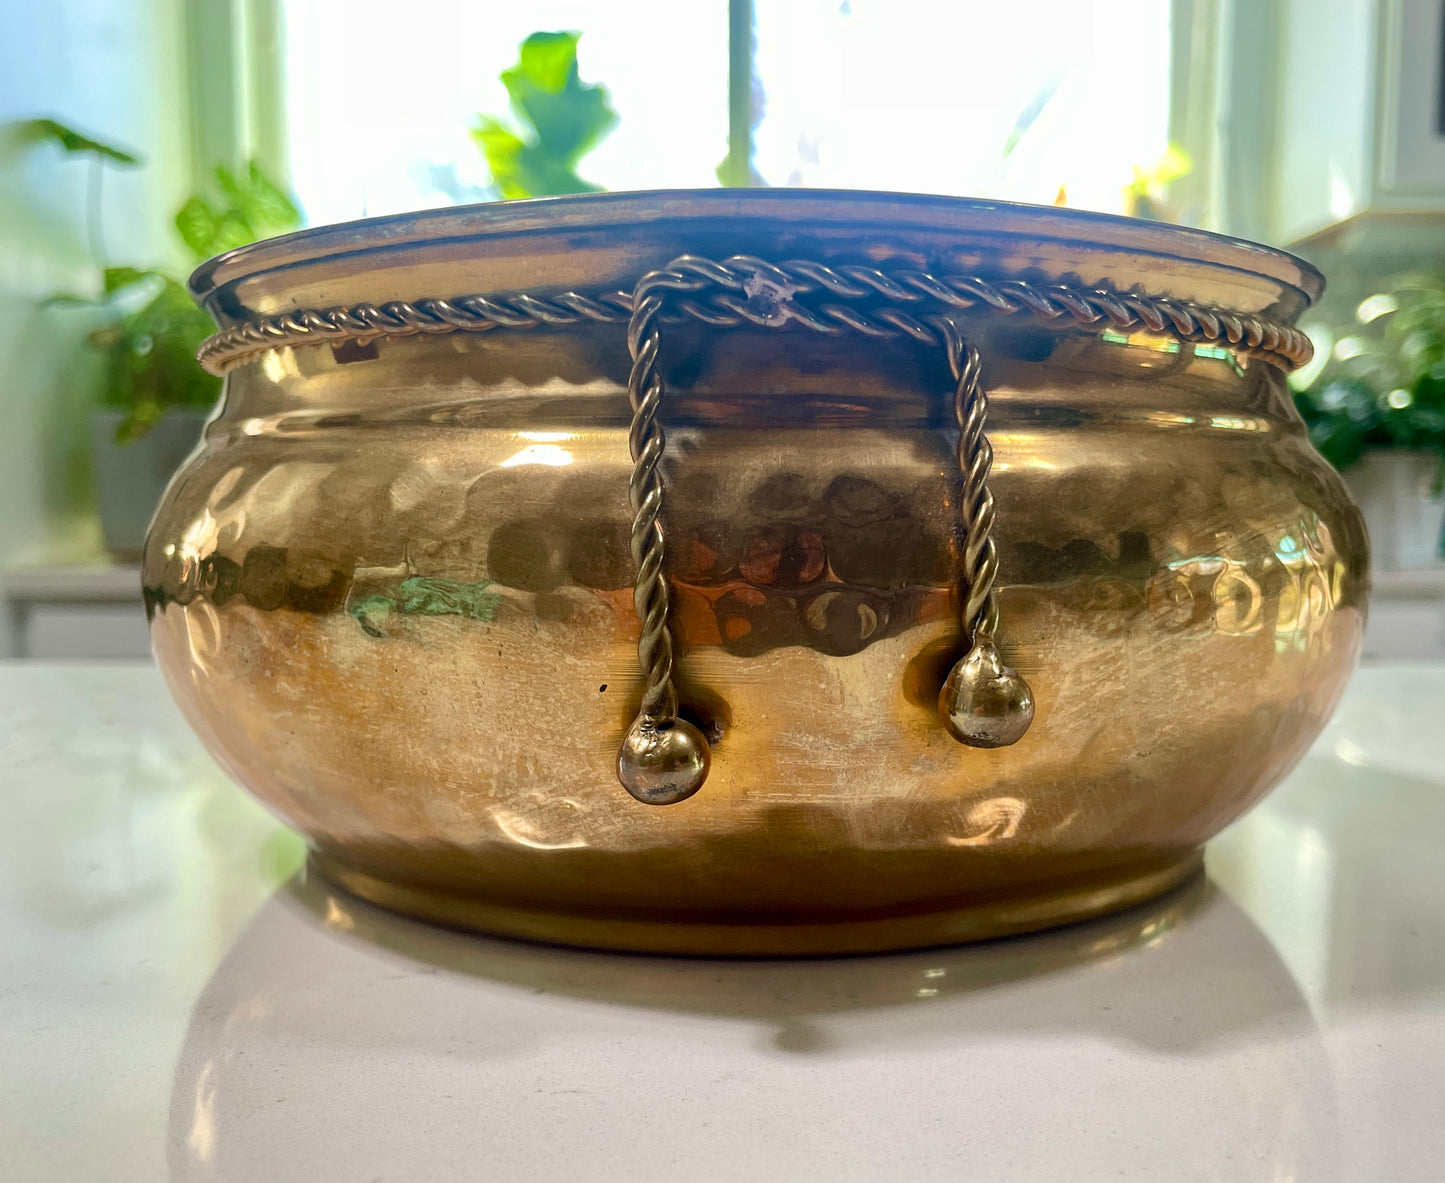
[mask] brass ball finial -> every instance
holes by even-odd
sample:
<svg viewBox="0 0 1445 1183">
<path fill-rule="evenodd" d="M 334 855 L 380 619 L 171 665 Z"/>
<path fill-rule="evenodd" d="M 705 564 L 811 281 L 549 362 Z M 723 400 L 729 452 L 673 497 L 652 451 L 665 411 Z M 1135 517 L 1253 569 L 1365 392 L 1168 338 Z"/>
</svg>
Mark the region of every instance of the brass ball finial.
<svg viewBox="0 0 1445 1183">
<path fill-rule="evenodd" d="M 959 741 L 977 748 L 997 748 L 1014 744 L 1028 731 L 1034 716 L 1033 695 L 1027 683 L 1016 671 L 1004 665 L 991 639 L 979 637 L 966 655 L 953 667 L 939 694 L 939 711 L 948 730 Z"/>
<path fill-rule="evenodd" d="M 708 774 L 711 760 L 710 746 L 700 730 L 684 719 L 654 720 L 643 717 L 634 722 L 623 741 L 617 760 L 617 775 L 622 786 L 637 800 L 650 805 L 668 805 L 683 801 L 698 791 Z"/>
</svg>

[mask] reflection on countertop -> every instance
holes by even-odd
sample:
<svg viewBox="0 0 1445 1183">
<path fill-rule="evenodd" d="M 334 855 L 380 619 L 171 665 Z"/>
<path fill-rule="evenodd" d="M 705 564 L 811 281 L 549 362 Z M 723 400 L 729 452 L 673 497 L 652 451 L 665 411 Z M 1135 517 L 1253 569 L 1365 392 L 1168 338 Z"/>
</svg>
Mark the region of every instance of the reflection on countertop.
<svg viewBox="0 0 1445 1183">
<path fill-rule="evenodd" d="M 1126 1137 L 1186 1141 L 1201 1178 L 1217 1177 L 1240 1157 L 1269 1166 L 1265 1178 L 1333 1178 L 1339 1160 L 1337 1104 L 1327 1050 L 1300 991 L 1268 941 L 1234 902 L 1200 877 L 1160 902 L 1106 919 L 1028 938 L 902 955 L 806 962 L 709 961 L 598 954 L 496 941 L 425 927 L 338 895 L 319 882 L 299 879 L 268 902 L 228 954 L 197 1004 L 175 1074 L 169 1160 L 174 1179 L 363 1177 L 381 1164 L 398 1173 L 467 1147 L 492 1177 L 660 1177 L 687 1160 L 702 1178 L 928 1178 L 969 1164 L 991 1179 L 1022 1157 L 1045 1179 L 1070 1160 L 1104 1173 Z"/>
<path fill-rule="evenodd" d="M 1434 1180 L 1445 1142 L 1436 1110 L 1445 1086 L 1445 742 L 1445 668 L 1363 670 L 1323 738 L 1275 794 L 1210 847 L 1209 873 L 1156 902 L 1109 918 L 1036 936 L 902 955 L 796 962 L 707 961 L 596 954 L 478 938 L 413 923 L 353 900 L 300 869 L 300 845 L 224 781 L 175 715 L 152 669 L 0 666 L 0 1145 L 7 1146 L 7 1179 L 659 1178 L 916 1179 L 920 1178 Z"/>
</svg>

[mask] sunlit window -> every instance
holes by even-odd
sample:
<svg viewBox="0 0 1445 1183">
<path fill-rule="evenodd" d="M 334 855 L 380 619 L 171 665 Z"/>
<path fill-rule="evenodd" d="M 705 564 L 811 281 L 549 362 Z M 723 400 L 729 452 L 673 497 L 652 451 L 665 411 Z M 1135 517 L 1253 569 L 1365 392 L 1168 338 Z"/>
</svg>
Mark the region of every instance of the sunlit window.
<svg viewBox="0 0 1445 1183">
<path fill-rule="evenodd" d="M 1120 212 L 1126 185 L 1167 151 L 1171 5 L 1157 0 L 755 0 L 755 170 L 765 184 L 915 191 L 1002 198 Z M 290 177 L 312 224 L 486 199 L 492 195 L 485 160 L 469 133 L 479 114 L 507 115 L 507 96 L 497 76 L 515 61 L 519 42 L 537 30 L 579 30 L 581 77 L 607 85 L 621 122 L 579 169 L 585 178 L 612 190 L 714 186 L 728 139 L 728 6 L 726 0 L 532 0 L 525 4 L 472 0 L 429 0 L 422 20 L 397 20 L 394 3 L 351 0 L 344 20 L 315 0 L 285 0 Z"/>
<path fill-rule="evenodd" d="M 428 0 L 408 16 L 389 0 L 350 0 L 341 19 L 335 6 L 308 0 L 285 0 L 291 180 L 312 225 L 485 199 L 489 180 L 485 160 L 469 134 L 480 113 L 507 116 L 508 99 L 498 75 L 516 61 L 519 42 L 539 29 L 581 31 L 578 55 L 582 79 L 606 84 L 620 118 L 617 128 L 584 160 L 579 172 L 588 180 L 612 190 L 716 186 L 716 169 L 728 151 L 727 0 L 538 0 Z"/>
<path fill-rule="evenodd" d="M 1148 170 L 1168 149 L 1170 6 L 1166 0 L 1008 0 L 756 0 L 758 73 L 765 109 L 756 136 L 756 167 L 767 183 L 911 191 L 999 198 L 1119 212 L 1136 167 Z"/>
</svg>

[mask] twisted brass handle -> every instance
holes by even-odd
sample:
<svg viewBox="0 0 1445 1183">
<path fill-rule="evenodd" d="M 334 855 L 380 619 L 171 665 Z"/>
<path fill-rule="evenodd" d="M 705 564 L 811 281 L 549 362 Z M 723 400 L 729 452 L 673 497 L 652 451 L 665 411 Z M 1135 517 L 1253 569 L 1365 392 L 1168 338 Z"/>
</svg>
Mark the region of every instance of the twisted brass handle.
<svg viewBox="0 0 1445 1183">
<path fill-rule="evenodd" d="M 999 615 L 994 588 L 999 563 L 993 538 L 994 502 L 987 485 L 993 453 L 984 431 L 987 409 L 979 354 L 947 313 L 934 312 L 921 319 L 885 306 L 866 315 L 842 305 L 814 311 L 794 298 L 815 285 L 846 299 L 919 300 L 915 291 L 892 285 L 849 284 L 831 270 L 800 262 L 778 266 L 753 257 L 736 256 L 721 263 L 685 255 L 643 277 L 634 290 L 628 340 L 633 363 L 628 385 L 633 414 L 629 441 L 634 467 L 629 489 L 634 518 L 631 541 L 636 570 L 634 601 L 640 625 L 639 660 L 645 682 L 640 712 L 625 736 L 618 758 L 618 780 L 636 798 L 650 804 L 671 804 L 688 798 L 702 786 L 712 757 L 705 736 L 677 713 L 677 695 L 672 680 L 674 646 L 667 620 L 669 596 L 664 570 L 665 532 L 660 520 L 664 491 L 659 471 L 666 439 L 657 415 L 666 389 L 659 368 L 661 325 L 667 304 L 677 300 L 696 319 L 703 307 L 690 298 L 714 290 L 723 315 L 709 321 L 723 326 L 744 323 L 780 327 L 795 321 L 820 332 L 860 331 L 875 337 L 906 335 L 945 347 L 955 381 L 954 412 L 960 433 L 957 456 L 963 480 L 959 508 L 962 542 L 963 627 L 971 648 L 947 676 L 938 705 L 949 732 L 971 746 L 998 747 L 1017 742 L 1033 720 L 1033 699 L 1025 680 L 1002 663 L 993 641 Z"/>
<path fill-rule="evenodd" d="M 618 781 L 638 800 L 651 804 L 671 804 L 686 799 L 702 787 L 712 759 L 707 740 L 695 726 L 677 716 L 677 695 L 672 682 L 673 642 L 667 619 L 671 600 L 664 571 L 665 535 L 660 519 L 664 490 L 659 471 L 666 441 L 658 413 L 665 388 L 658 364 L 663 293 L 676 273 L 652 272 L 635 288 L 627 341 L 633 361 L 628 387 L 633 416 L 628 443 L 634 466 L 628 493 L 634 515 L 630 547 L 636 569 L 634 603 L 640 625 L 638 653 L 645 680 L 639 714 L 624 738 L 617 760 Z"/>
<path fill-rule="evenodd" d="M 1034 707 L 1031 691 L 1023 677 L 1002 663 L 993 641 L 1000 617 L 995 587 L 998 569 L 997 549 L 992 535 L 995 513 L 993 496 L 987 485 L 993 462 L 992 446 L 985 433 L 988 399 L 981 382 L 981 359 L 977 348 L 965 339 L 952 319 L 940 317 L 938 322 L 946 344 L 950 368 L 956 382 L 953 409 L 959 432 L 956 459 L 963 478 L 958 512 L 963 534 L 961 585 L 963 596 L 962 626 L 971 648 L 949 673 L 939 694 L 939 712 L 951 735 L 970 746 L 992 748 L 1011 745 L 1021 739 L 1033 721 Z"/>
</svg>

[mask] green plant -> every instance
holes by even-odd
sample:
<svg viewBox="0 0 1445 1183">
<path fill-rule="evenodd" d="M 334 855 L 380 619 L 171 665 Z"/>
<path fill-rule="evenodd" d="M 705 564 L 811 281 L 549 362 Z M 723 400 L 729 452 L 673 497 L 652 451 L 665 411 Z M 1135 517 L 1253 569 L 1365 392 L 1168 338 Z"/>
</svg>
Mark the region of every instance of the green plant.
<svg viewBox="0 0 1445 1183">
<path fill-rule="evenodd" d="M 103 297 L 90 303 L 105 310 L 107 322 L 90 335 L 90 344 L 104 354 L 105 364 L 101 403 L 125 411 L 115 437 L 125 443 L 148 433 L 168 409 L 180 407 L 208 408 L 217 400 L 217 381 L 198 366 L 195 355 L 200 344 L 213 329 L 210 319 L 194 302 L 182 282 L 156 269 L 105 268 Z"/>
<path fill-rule="evenodd" d="M 576 170 L 582 158 L 612 130 L 618 119 L 605 86 L 580 82 L 577 61 L 578 32 L 536 32 L 520 45 L 518 63 L 500 75 L 520 129 L 514 129 L 495 117 L 483 116 L 471 133 L 486 157 L 497 192 L 506 199 L 598 191 L 598 186 L 581 178 Z"/>
<path fill-rule="evenodd" d="M 1330 359 L 1316 376 L 1294 395 L 1316 448 L 1338 469 L 1346 469 L 1371 448 L 1403 448 L 1433 451 L 1439 458 L 1436 481 L 1437 491 L 1445 481 L 1445 274 L 1405 276 L 1359 305 L 1358 326 L 1336 341 L 1333 334 L 1321 334 Z"/>
<path fill-rule="evenodd" d="M 108 267 L 100 226 L 99 177 L 103 165 L 139 166 L 137 155 L 91 138 L 52 119 L 36 119 L 16 126 L 16 139 L 27 145 L 53 143 L 68 155 L 90 156 L 93 171 L 88 216 L 91 251 L 101 278 L 99 295 L 54 294 L 45 301 L 50 306 L 82 306 L 102 310 L 105 323 L 91 334 L 90 343 L 105 355 L 102 403 L 126 412 L 116 435 L 122 442 L 143 436 L 172 407 L 211 407 L 217 396 L 217 382 L 195 363 L 195 351 L 212 329 L 209 317 L 193 302 L 182 280 L 162 268 Z M 212 191 L 191 194 L 175 216 L 175 226 L 194 263 L 235 247 L 296 228 L 302 220 L 292 200 L 252 162 L 240 175 L 220 166 L 215 171 Z"/>
<path fill-rule="evenodd" d="M 239 176 L 223 166 L 214 169 L 215 192 L 191 194 L 175 215 L 174 224 L 197 264 L 217 254 L 298 228 L 301 222 L 300 214 L 293 200 L 252 161 Z"/>
</svg>

